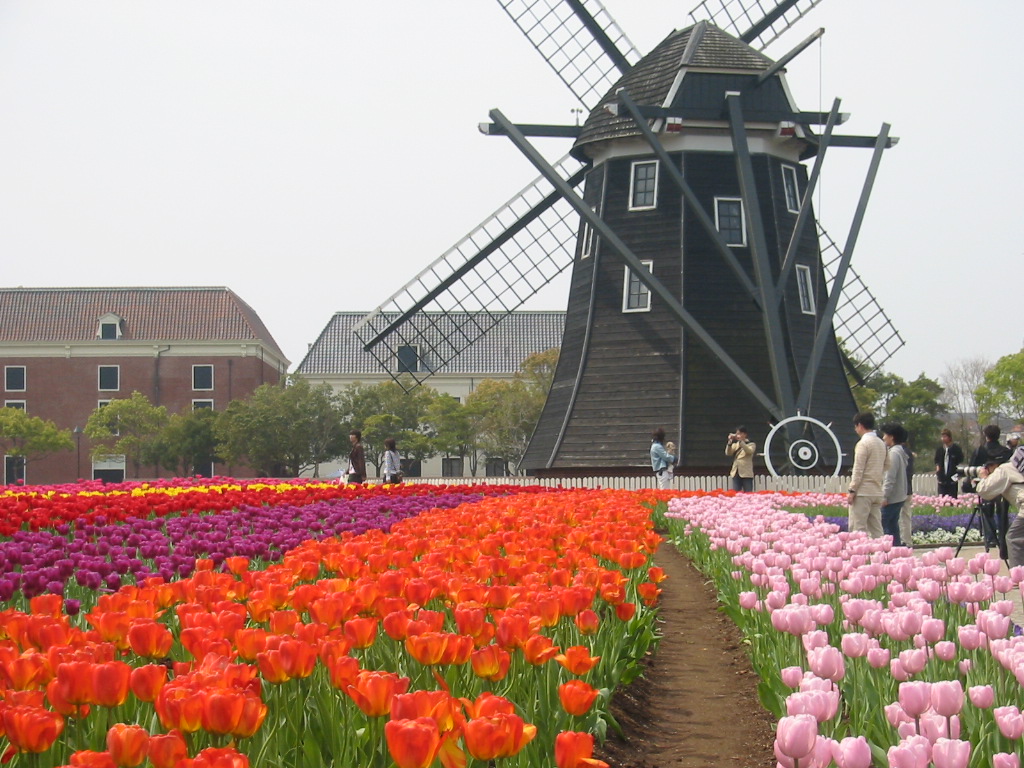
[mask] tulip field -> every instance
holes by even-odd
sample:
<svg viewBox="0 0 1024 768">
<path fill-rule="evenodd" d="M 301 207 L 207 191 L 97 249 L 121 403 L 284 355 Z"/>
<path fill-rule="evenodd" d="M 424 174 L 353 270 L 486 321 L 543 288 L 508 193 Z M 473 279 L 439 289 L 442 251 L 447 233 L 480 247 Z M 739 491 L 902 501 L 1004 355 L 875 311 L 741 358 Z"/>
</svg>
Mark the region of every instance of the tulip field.
<svg viewBox="0 0 1024 768">
<path fill-rule="evenodd" d="M 663 573 L 653 560 L 663 534 L 716 585 L 722 608 L 743 630 L 764 706 L 778 718 L 774 753 L 782 768 L 916 768 L 1019 767 L 1024 733 L 1024 640 L 1011 620 L 1024 569 L 1002 574 L 999 561 L 984 554 L 959 559 L 950 547 L 916 552 L 842 530 L 827 518 L 832 500 L 814 495 L 551 489 L 525 486 L 348 486 L 312 481 L 215 480 L 19 488 L 0 493 L 0 758 L 11 766 L 361 768 L 601 767 L 593 748 L 616 723 L 608 708 L 613 690 L 638 676 L 643 658 L 658 647 L 657 610 Z"/>
</svg>

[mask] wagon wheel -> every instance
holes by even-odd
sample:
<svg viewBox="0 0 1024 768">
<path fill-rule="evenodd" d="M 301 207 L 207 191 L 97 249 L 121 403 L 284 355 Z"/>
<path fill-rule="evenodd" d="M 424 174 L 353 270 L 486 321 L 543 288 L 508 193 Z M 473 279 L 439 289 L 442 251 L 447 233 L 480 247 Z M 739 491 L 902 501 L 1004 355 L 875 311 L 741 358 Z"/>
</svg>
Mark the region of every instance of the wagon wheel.
<svg viewBox="0 0 1024 768">
<path fill-rule="evenodd" d="M 829 425 L 811 417 L 798 415 L 786 418 L 775 424 L 767 435 L 763 457 L 769 472 L 776 477 L 786 474 L 830 473 L 834 477 L 840 476 L 843 454 L 839 441 Z"/>
</svg>

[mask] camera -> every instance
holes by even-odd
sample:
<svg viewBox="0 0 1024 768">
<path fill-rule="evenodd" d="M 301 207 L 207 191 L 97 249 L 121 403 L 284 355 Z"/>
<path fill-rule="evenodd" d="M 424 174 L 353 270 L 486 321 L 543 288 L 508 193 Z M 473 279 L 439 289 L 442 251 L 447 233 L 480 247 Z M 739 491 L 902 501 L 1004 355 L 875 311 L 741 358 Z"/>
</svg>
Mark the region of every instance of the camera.
<svg viewBox="0 0 1024 768">
<path fill-rule="evenodd" d="M 958 465 L 957 470 L 958 474 L 968 479 L 979 479 L 979 471 L 985 467 L 980 466 Z"/>
</svg>

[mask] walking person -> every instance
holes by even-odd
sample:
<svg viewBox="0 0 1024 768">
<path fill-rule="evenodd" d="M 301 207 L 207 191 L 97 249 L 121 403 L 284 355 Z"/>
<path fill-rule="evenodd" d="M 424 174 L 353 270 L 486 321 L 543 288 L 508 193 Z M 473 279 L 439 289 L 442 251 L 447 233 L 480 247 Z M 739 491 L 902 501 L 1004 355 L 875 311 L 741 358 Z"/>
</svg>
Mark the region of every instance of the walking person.
<svg viewBox="0 0 1024 768">
<path fill-rule="evenodd" d="M 903 525 L 903 511 L 907 504 L 909 495 L 908 478 L 909 453 L 905 446 L 907 435 L 905 428 L 898 424 L 886 424 L 881 427 L 882 438 L 887 448 L 889 465 L 885 473 L 883 484 L 883 505 L 881 509 L 881 523 L 884 534 L 892 536 L 894 546 L 910 546 L 909 525 Z M 907 523 L 910 523 L 910 512 L 907 508 Z"/>
<path fill-rule="evenodd" d="M 651 466 L 656 478 L 658 489 L 669 489 L 672 477 L 669 473 L 669 468 L 675 464 L 676 456 L 668 452 L 665 446 L 665 432 L 663 428 L 658 428 L 652 434 L 652 441 L 650 451 Z"/>
<path fill-rule="evenodd" d="M 884 476 L 890 462 L 885 444 L 875 433 L 875 418 L 871 412 L 860 412 L 853 418 L 854 428 L 860 438 L 855 448 L 852 475 L 848 493 L 850 531 L 865 531 L 872 539 L 883 535 L 881 520 L 881 505 L 884 497 L 883 490 Z"/>
<path fill-rule="evenodd" d="M 935 466 L 938 488 L 938 495 L 955 498 L 958 496 L 957 467 L 964 463 L 964 454 L 962 448 L 954 442 L 951 430 L 943 429 L 940 434 L 941 445 L 935 451 Z"/>
<path fill-rule="evenodd" d="M 349 456 L 349 462 L 346 472 L 347 482 L 357 484 L 365 482 L 366 478 L 366 470 L 364 449 L 361 439 L 361 431 L 357 429 L 352 429 L 349 435 L 350 443 L 352 447 Z"/>
<path fill-rule="evenodd" d="M 383 468 L 382 475 L 384 484 L 397 484 L 402 482 L 402 473 L 400 459 L 394 438 L 388 438 L 384 440 L 385 451 L 383 461 Z"/>
<path fill-rule="evenodd" d="M 738 426 L 734 433 L 729 434 L 725 451 L 725 455 L 734 459 L 729 473 L 731 490 L 739 492 L 753 492 L 753 458 L 756 448 L 756 444 L 750 441 L 746 426 Z"/>
</svg>

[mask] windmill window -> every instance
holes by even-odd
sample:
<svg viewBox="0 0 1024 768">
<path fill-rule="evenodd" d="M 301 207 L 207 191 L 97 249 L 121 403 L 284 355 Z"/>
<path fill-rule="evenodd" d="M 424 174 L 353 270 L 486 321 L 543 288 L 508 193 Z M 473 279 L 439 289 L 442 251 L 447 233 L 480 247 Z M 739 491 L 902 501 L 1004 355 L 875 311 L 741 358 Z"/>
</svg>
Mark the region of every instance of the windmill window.
<svg viewBox="0 0 1024 768">
<path fill-rule="evenodd" d="M 193 390 L 208 391 L 214 389 L 214 369 L 213 365 L 192 365 L 193 386 Z"/>
<path fill-rule="evenodd" d="M 581 259 L 591 257 L 593 250 L 594 232 L 589 222 L 584 222 L 581 238 Z"/>
<path fill-rule="evenodd" d="M 397 359 L 397 371 L 400 373 L 414 373 L 419 371 L 419 357 L 418 346 L 414 345 L 403 345 L 397 347 L 396 353 Z"/>
<path fill-rule="evenodd" d="M 651 310 L 651 298 L 649 289 L 629 267 L 624 267 L 623 312 L 646 312 Z M 645 259 L 642 263 L 649 272 L 653 272 L 653 261 Z"/>
<path fill-rule="evenodd" d="M 119 366 L 101 366 L 98 366 L 98 389 L 101 391 L 119 391 Z"/>
<path fill-rule="evenodd" d="M 805 314 L 816 315 L 813 286 L 810 267 L 805 265 L 796 265 L 796 276 L 801 312 Z"/>
<path fill-rule="evenodd" d="M 5 387 L 6 391 L 26 391 L 26 366 L 5 366 Z"/>
<path fill-rule="evenodd" d="M 658 178 L 658 161 L 637 161 L 632 164 L 629 210 L 648 210 L 656 207 Z"/>
<path fill-rule="evenodd" d="M 787 208 L 790 212 L 799 213 L 800 205 L 799 185 L 796 170 L 793 166 L 783 165 L 782 170 L 783 183 Z"/>
<path fill-rule="evenodd" d="M 716 228 L 721 234 L 726 244 L 732 246 L 746 246 L 745 224 L 742 199 L 738 198 L 725 198 L 715 197 L 715 214 Z"/>
</svg>

